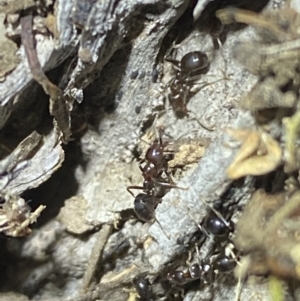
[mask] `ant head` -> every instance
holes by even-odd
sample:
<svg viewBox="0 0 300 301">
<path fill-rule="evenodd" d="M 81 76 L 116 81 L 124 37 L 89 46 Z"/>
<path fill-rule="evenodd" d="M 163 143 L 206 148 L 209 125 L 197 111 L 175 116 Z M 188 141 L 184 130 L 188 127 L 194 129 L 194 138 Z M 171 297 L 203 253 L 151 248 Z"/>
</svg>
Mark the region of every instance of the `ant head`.
<svg viewBox="0 0 300 301">
<path fill-rule="evenodd" d="M 147 151 L 145 157 L 146 160 L 152 163 L 156 166 L 161 165 L 164 157 L 164 151 L 165 147 L 169 144 L 167 142 L 163 143 L 162 138 L 162 129 L 159 129 L 159 138 L 154 140 L 154 141 L 150 146 Z"/>
<path fill-rule="evenodd" d="M 164 148 L 165 146 L 157 142 L 159 141 L 157 139 L 148 149 L 145 156 L 145 159 L 150 162 L 157 166 L 158 165 L 160 164 L 164 156 L 164 152 L 163 154 Z"/>
</svg>

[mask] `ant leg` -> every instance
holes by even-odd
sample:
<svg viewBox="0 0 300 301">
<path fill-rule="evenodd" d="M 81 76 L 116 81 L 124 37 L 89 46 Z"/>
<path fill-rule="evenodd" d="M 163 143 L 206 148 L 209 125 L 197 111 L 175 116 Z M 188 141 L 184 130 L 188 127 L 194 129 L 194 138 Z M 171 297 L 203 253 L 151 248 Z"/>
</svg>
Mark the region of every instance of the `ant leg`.
<svg viewBox="0 0 300 301">
<path fill-rule="evenodd" d="M 190 188 L 186 187 L 182 187 L 178 186 L 177 185 L 176 183 L 172 183 L 162 182 L 156 179 L 152 179 L 154 183 L 158 184 L 164 187 L 176 188 L 178 189 L 187 190 Z"/>
<path fill-rule="evenodd" d="M 175 59 L 175 57 L 174 59 L 171 53 L 175 50 L 173 49 L 176 49 L 173 45 L 165 56 L 164 59 L 164 60 L 172 64 L 175 68 L 175 69 L 179 70 L 180 68 L 180 61 Z"/>
<path fill-rule="evenodd" d="M 158 134 L 160 146 L 164 147 L 167 146 L 163 144 L 162 138 L 163 132 L 163 128 L 159 128 L 158 130 Z"/>
<path fill-rule="evenodd" d="M 187 78 L 185 82 L 187 83 L 185 84 L 198 84 L 193 82 L 195 82 L 195 81 L 202 78 L 203 76 L 203 74 L 197 74 L 197 75 Z"/>
<path fill-rule="evenodd" d="M 143 158 L 139 163 L 139 168 L 142 173 L 143 171 L 143 169 L 142 164 L 146 162 L 145 158 L 144 160 Z"/>
<path fill-rule="evenodd" d="M 228 79 L 225 75 L 225 77 L 219 79 L 211 82 L 204 82 L 206 81 L 200 82 L 193 82 L 193 85 L 202 85 L 202 86 L 198 88 L 197 92 L 198 92 L 202 89 L 207 86 L 209 86 L 221 81 L 225 80 L 229 80 L 229 77 Z M 194 79 L 192 78 L 193 81 L 197 80 L 196 79 L 196 78 Z M 188 82 L 189 84 L 189 81 Z"/>
<path fill-rule="evenodd" d="M 145 140 L 144 140 L 141 138 L 139 138 L 139 140 L 150 146 L 151 144 Z M 144 160 L 145 161 L 143 158 L 142 162 Z M 140 162 L 141 164 L 141 161 Z"/>
<path fill-rule="evenodd" d="M 201 262 L 200 261 L 200 256 L 198 243 L 195 243 L 195 248 L 197 257 L 197 261 L 200 267 Z"/>
<path fill-rule="evenodd" d="M 165 60 L 170 63 L 172 63 L 179 71 L 180 65 L 180 61 L 172 58 L 171 56 L 167 56 L 169 57 L 165 57 Z"/>
<path fill-rule="evenodd" d="M 164 57 L 164 60 L 173 64 L 176 68 L 180 69 L 180 61 L 175 59 L 175 58 L 173 57 L 177 55 L 176 54 L 174 55 L 174 51 L 183 45 L 179 44 L 176 44 L 175 45 L 176 41 L 174 41 L 172 46 L 171 46 L 167 52 Z"/>
<path fill-rule="evenodd" d="M 165 169 L 164 168 L 163 172 L 166 176 L 168 181 L 169 181 L 170 184 L 175 184 L 176 186 L 176 184 L 173 180 L 169 172 Z"/>
<path fill-rule="evenodd" d="M 202 226 L 203 220 L 201 223 L 197 223 L 197 225 L 199 229 L 207 238 L 211 236 L 207 231 L 205 228 L 205 227 Z"/>
<path fill-rule="evenodd" d="M 129 186 L 126 188 L 129 193 L 135 198 L 135 196 L 131 191 L 132 189 L 143 190 L 144 190 L 144 187 L 140 186 Z"/>
<path fill-rule="evenodd" d="M 206 206 L 210 208 L 210 210 L 212 210 L 216 215 L 219 219 L 221 219 L 224 224 L 229 228 L 230 228 L 230 224 L 223 216 L 220 212 L 216 210 L 213 206 L 202 200 L 201 200 Z"/>
<path fill-rule="evenodd" d="M 195 121 L 203 128 L 208 131 L 214 131 L 215 129 L 215 125 L 211 126 L 205 125 L 203 122 L 199 121 L 199 120 L 194 112 L 190 111 L 189 110 L 190 115 L 191 113 L 195 116 L 191 119 L 197 120 Z"/>
</svg>

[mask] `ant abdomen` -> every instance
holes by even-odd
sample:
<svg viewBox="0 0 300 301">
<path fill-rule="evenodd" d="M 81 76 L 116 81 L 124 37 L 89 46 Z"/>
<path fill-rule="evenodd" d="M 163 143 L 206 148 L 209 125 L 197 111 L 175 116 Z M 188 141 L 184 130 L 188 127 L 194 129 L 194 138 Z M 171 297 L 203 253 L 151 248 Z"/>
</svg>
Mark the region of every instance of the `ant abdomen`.
<svg viewBox="0 0 300 301">
<path fill-rule="evenodd" d="M 209 61 L 207 55 L 204 53 L 200 51 L 196 51 L 188 53 L 182 57 L 181 62 L 181 72 L 189 74 L 205 68 L 209 65 Z"/>
<path fill-rule="evenodd" d="M 134 210 L 139 219 L 143 221 L 148 222 L 154 219 L 155 215 L 154 214 L 155 208 L 158 203 L 158 199 L 151 195 L 140 193 L 135 197 L 134 204 Z"/>
<path fill-rule="evenodd" d="M 148 300 L 150 299 L 152 295 L 152 291 L 151 286 L 148 280 L 144 278 L 140 277 L 137 277 L 133 279 L 133 284 L 136 290 L 140 297 L 144 300 Z"/>
<path fill-rule="evenodd" d="M 189 269 L 189 271 L 191 278 L 196 279 L 200 278 L 202 273 L 202 270 L 199 264 L 196 263 L 196 264 L 191 265 Z"/>
</svg>

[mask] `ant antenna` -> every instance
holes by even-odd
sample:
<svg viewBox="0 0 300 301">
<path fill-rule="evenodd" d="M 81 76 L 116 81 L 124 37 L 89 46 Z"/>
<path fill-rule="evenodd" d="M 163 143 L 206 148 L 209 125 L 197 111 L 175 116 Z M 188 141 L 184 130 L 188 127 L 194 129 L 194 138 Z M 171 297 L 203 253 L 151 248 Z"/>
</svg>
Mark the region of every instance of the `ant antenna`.
<svg viewBox="0 0 300 301">
<path fill-rule="evenodd" d="M 172 44 L 167 51 L 164 57 L 164 60 L 168 61 L 168 59 L 172 59 L 172 55 L 174 52 L 176 50 L 182 46 L 182 43 L 176 44 L 177 38 L 172 42 Z"/>
<path fill-rule="evenodd" d="M 170 240 L 170 236 L 166 233 L 158 219 L 154 216 L 154 219 L 158 224 L 164 234 L 168 239 L 169 240 Z"/>
<path fill-rule="evenodd" d="M 163 145 L 162 138 L 163 132 L 163 128 L 161 127 L 156 131 L 158 132 L 159 142 L 161 146 Z"/>
<path fill-rule="evenodd" d="M 195 219 L 191 214 L 189 208 L 187 208 L 188 212 L 187 212 L 192 221 L 194 221 L 197 226 L 199 227 L 198 223 Z M 200 230 L 202 230 L 201 227 Z"/>
<path fill-rule="evenodd" d="M 145 140 L 141 138 L 139 138 L 139 140 L 150 146 L 152 144 L 150 143 Z"/>
<path fill-rule="evenodd" d="M 194 117 L 190 119 L 192 120 L 196 120 L 197 123 L 203 128 L 208 131 L 214 131 L 215 129 L 215 125 L 211 126 L 206 125 L 198 119 L 196 114 L 194 112 L 190 111 L 189 112 L 189 113 L 194 115 Z"/>
<path fill-rule="evenodd" d="M 146 141 L 139 137 L 139 135 L 135 130 L 134 133 L 135 134 L 137 139 L 145 143 L 146 144 L 150 145 L 150 143 Z"/>
</svg>

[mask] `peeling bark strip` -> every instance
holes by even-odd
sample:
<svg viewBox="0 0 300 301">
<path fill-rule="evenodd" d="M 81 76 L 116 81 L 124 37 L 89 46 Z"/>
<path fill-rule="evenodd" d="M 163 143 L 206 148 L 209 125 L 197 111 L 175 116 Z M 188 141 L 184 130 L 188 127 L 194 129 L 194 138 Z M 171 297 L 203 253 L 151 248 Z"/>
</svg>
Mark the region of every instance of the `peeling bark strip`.
<svg viewBox="0 0 300 301">
<path fill-rule="evenodd" d="M 1 180 L 4 174 L 7 174 L 13 172 L 14 168 L 20 163 L 25 160 L 30 154 L 34 152 L 37 147 L 38 147 L 42 140 L 42 136 L 40 135 L 35 131 L 32 133 L 22 141 L 20 143 L 13 152 L 0 162 L 0 170 Z M 3 188 L 0 184 L 0 190 L 4 189 L 4 185 Z"/>
<path fill-rule="evenodd" d="M 21 18 L 21 39 L 24 46 L 25 51 L 33 78 L 42 86 L 46 94 L 50 96 L 50 102 L 49 106 L 50 110 L 50 114 L 54 117 L 58 127 L 63 133 L 63 140 L 66 144 L 71 136 L 70 125 L 70 115 L 64 99 L 63 92 L 55 85 L 49 80 L 43 71 L 39 61 L 35 47 L 32 24 L 33 24 L 33 15 L 29 15 Z"/>
</svg>

